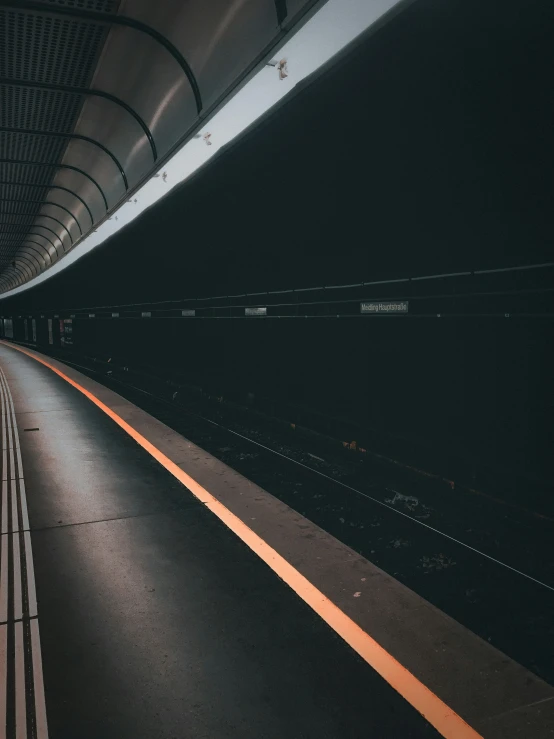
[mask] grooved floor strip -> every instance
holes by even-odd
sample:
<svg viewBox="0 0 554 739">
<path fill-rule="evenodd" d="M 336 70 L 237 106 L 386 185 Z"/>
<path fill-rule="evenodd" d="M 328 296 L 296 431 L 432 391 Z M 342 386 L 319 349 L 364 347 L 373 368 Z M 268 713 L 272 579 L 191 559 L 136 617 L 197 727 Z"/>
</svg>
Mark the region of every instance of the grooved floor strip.
<svg viewBox="0 0 554 739">
<path fill-rule="evenodd" d="M 0 517 L 1 525 L 0 564 L 0 739 L 48 739 L 48 734 L 40 644 L 37 601 L 31 538 L 19 436 L 11 392 L 2 369 L 0 367 L 0 392 L 2 443 L 2 484 Z"/>
</svg>

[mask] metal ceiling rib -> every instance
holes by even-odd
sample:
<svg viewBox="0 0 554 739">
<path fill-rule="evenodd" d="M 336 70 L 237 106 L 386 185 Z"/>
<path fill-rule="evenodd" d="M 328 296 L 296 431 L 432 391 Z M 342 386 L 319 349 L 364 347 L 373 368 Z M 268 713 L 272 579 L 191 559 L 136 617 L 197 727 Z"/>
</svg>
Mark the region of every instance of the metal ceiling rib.
<svg viewBox="0 0 554 739">
<path fill-rule="evenodd" d="M 209 0 L 209 11 L 204 0 L 0 0 L 0 293 L 32 278 L 64 255 L 153 172 L 158 163 L 186 139 L 203 115 L 222 100 L 283 34 L 283 23 L 322 0 Z"/>
</svg>

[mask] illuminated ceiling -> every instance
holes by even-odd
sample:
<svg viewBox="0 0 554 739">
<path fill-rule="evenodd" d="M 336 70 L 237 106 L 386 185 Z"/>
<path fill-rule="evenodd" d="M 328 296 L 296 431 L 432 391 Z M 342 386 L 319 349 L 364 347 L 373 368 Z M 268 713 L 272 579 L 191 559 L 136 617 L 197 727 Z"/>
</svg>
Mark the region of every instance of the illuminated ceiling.
<svg viewBox="0 0 554 739">
<path fill-rule="evenodd" d="M 0 0 L 0 289 L 3 293 L 25 284 L 57 262 L 121 204 L 197 131 L 201 125 L 248 76 L 269 58 L 271 52 L 316 2 L 307 0 L 69 0 Z"/>
</svg>

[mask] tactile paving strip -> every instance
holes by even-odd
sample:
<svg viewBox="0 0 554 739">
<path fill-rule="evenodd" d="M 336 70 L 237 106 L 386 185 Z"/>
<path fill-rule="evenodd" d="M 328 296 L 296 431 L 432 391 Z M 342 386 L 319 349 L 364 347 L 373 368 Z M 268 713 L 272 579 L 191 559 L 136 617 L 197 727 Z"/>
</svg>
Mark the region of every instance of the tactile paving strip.
<svg viewBox="0 0 554 739">
<path fill-rule="evenodd" d="M 1 534 L 0 553 L 0 739 L 44 739 L 48 737 L 34 571 L 28 512 L 19 437 L 12 396 L 4 373 L 0 367 L 1 437 L 2 441 L 0 515 Z"/>
</svg>

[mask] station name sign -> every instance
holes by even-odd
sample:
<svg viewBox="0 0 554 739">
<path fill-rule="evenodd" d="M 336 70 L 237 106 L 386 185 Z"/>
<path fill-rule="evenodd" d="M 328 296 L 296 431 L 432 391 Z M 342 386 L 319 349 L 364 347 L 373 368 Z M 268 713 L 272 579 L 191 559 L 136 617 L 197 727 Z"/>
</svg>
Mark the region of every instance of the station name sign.
<svg viewBox="0 0 554 739">
<path fill-rule="evenodd" d="M 190 317 L 195 316 L 195 309 L 184 309 L 181 311 L 181 315 L 184 317 Z"/>
<path fill-rule="evenodd" d="M 267 314 L 267 307 L 251 307 L 249 308 L 245 308 L 245 315 L 248 316 L 266 316 Z"/>
<path fill-rule="evenodd" d="M 373 301 L 369 302 L 364 302 L 360 303 L 360 312 L 364 314 L 407 314 L 409 311 L 409 301 Z"/>
</svg>

